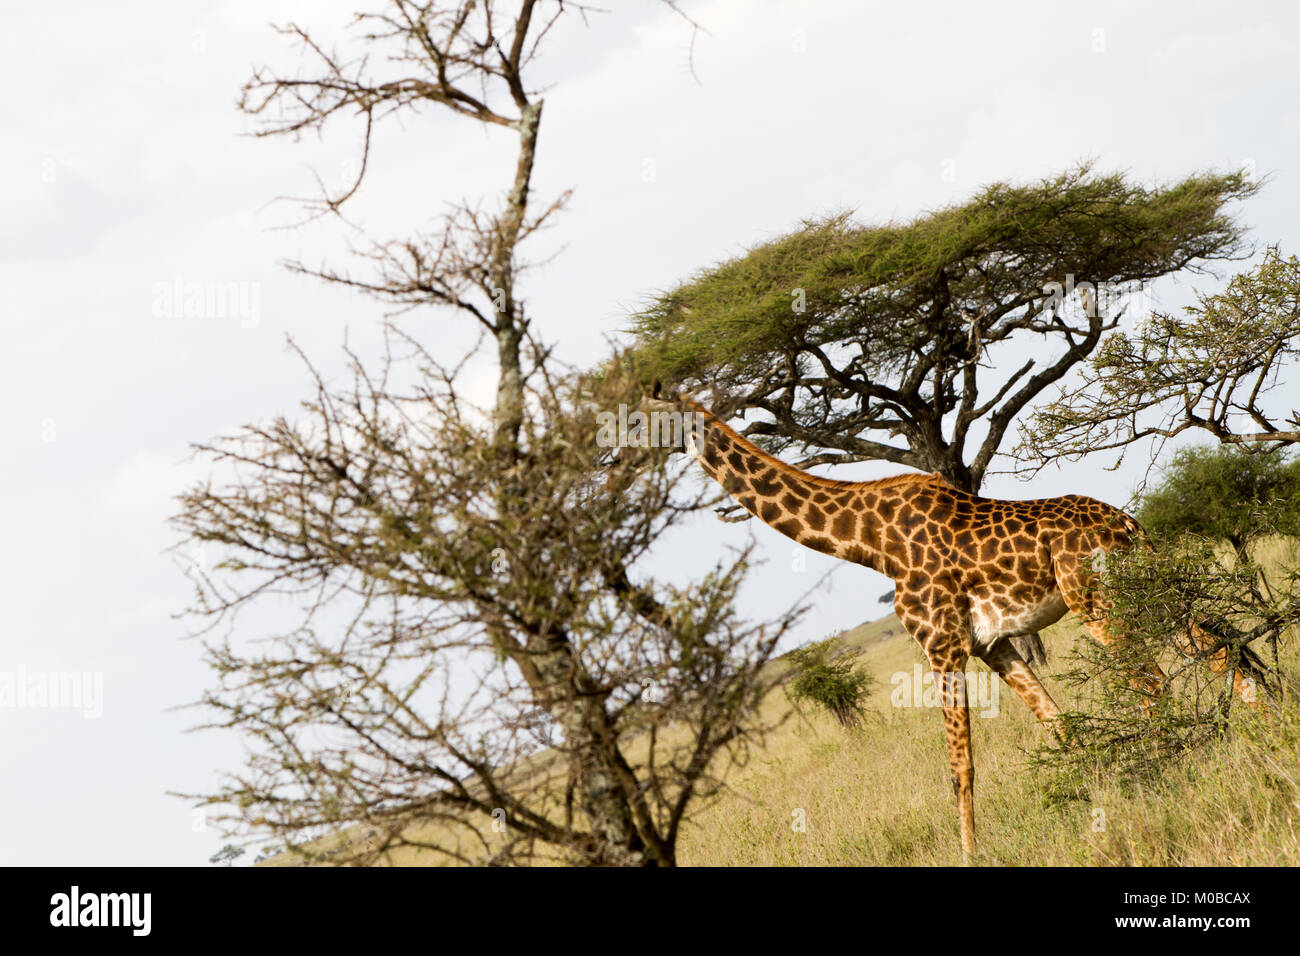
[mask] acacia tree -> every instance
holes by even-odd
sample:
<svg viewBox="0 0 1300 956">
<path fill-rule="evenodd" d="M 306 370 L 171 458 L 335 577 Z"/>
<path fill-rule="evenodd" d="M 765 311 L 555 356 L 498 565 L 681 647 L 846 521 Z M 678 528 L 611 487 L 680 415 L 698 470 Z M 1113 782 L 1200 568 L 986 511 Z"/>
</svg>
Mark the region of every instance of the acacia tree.
<svg viewBox="0 0 1300 956">
<path fill-rule="evenodd" d="M 203 802 L 229 809 L 219 818 L 273 837 L 303 860 L 369 864 L 417 850 L 465 863 L 561 862 L 673 865 L 680 831 L 696 801 L 717 791 L 724 770 L 766 726 L 758 705 L 776 678 L 763 668 L 798 611 L 764 627 L 746 626 L 733 609 L 748 557 L 742 553 L 691 586 L 674 587 L 641 573 L 634 589 L 625 584 L 665 531 L 703 503 L 662 460 L 645 462 L 634 477 L 610 484 L 600 473 L 593 386 L 528 374 L 517 457 L 506 466 L 495 431 L 457 394 L 456 377 L 413 341 L 394 332 L 420 366 L 419 383 L 406 393 L 355 360 L 351 387 L 319 390 L 298 419 L 281 418 L 200 448 L 207 458 L 241 473 L 241 481 L 206 482 L 185 494 L 177 523 L 189 540 L 217 545 L 229 555 L 212 577 L 199 574 L 195 613 L 208 619 L 207 659 L 220 679 L 200 702 L 215 715 L 205 726 L 238 730 L 250 745 L 247 766 Z M 248 641 L 250 611 L 287 601 L 301 614 L 266 640 Z"/>
<path fill-rule="evenodd" d="M 863 227 L 844 215 L 811 221 L 796 231 L 705 272 L 657 298 L 635 320 L 641 359 L 661 380 L 694 389 L 713 388 L 720 413 L 759 412 L 743 431 L 775 452 L 795 448 L 804 465 L 881 460 L 940 473 L 956 487 L 977 491 L 1012 422 L 1037 396 L 1093 353 L 1107 330 L 1117 327 L 1123 297 L 1158 277 L 1243 253 L 1242 230 L 1225 211 L 1229 203 L 1252 194 L 1258 186 L 1239 173 L 1194 175 L 1172 185 L 1146 186 L 1084 166 L 1031 185 L 992 184 L 969 200 L 902 224 Z M 1017 349 L 1031 357 L 1008 364 Z"/>
<path fill-rule="evenodd" d="M 1170 438 L 1193 429 L 1207 433 L 1224 444 L 1275 448 L 1300 442 L 1300 409 L 1274 393 L 1300 354 L 1300 258 L 1283 256 L 1277 247 L 1271 247 L 1256 267 L 1236 275 L 1221 294 L 1202 294 L 1180 314 L 1156 313 L 1130 335 L 1119 331 L 1108 338 L 1077 379 L 1026 420 L 1017 456 L 1036 470 L 1048 463 L 1101 451 L 1118 450 L 1121 458 L 1130 445 L 1148 438 Z"/>
<path fill-rule="evenodd" d="M 604 864 L 674 864 L 678 834 L 691 806 L 718 786 L 718 773 L 763 725 L 757 706 L 768 685 L 763 666 L 797 612 L 757 629 L 739 621 L 731 603 L 748 564 L 743 553 L 688 589 L 668 587 L 640 567 L 663 530 L 699 506 L 657 462 L 600 481 L 594 412 L 625 395 L 618 375 L 587 382 L 559 367 L 533 330 L 520 293 L 521 245 L 560 204 L 533 213 L 530 186 L 543 104 L 523 76 L 541 41 L 572 4 L 521 0 L 507 17 L 500 4 L 473 0 L 451 5 L 394 0 L 381 12 L 357 16 L 359 54 L 344 58 L 297 25 L 283 30 L 302 44 L 307 60 L 297 75 L 259 69 L 246 87 L 243 107 L 266 122 L 260 135 L 296 135 L 348 114 L 361 118 L 359 178 L 341 193 L 318 196 L 311 211 L 335 215 L 359 193 L 379 119 L 432 106 L 515 134 L 515 171 L 496 212 L 456 206 L 433 233 L 373 245 L 368 276 L 294 265 L 327 280 L 360 288 L 402 308 L 441 307 L 479 324 L 495 347 L 499 375 L 494 406 L 480 417 L 457 386 L 468 355 L 449 362 L 390 326 L 388 358 L 376 369 L 353 356 L 351 386 L 332 389 L 316 374 L 316 394 L 295 419 L 283 417 L 197 448 L 205 459 L 230 471 L 185 493 L 175 520 L 186 542 L 215 544 L 226 556 L 211 575 L 195 567 L 198 615 L 218 683 L 200 702 L 216 714 L 208 725 L 238 730 L 250 744 L 247 767 L 202 800 L 227 808 L 221 820 L 273 837 L 305 858 L 366 863 L 410 847 L 466 862 L 524 862 L 540 858 Z M 249 643 L 245 621 L 277 621 L 286 603 L 300 615 L 289 624 L 263 623 L 267 640 Z"/>
</svg>

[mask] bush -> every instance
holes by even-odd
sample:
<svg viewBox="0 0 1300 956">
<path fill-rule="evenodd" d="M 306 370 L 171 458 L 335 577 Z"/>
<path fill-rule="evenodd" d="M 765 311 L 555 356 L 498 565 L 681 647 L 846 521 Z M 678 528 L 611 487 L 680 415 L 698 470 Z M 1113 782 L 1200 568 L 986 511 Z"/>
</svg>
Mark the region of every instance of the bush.
<svg viewBox="0 0 1300 956">
<path fill-rule="evenodd" d="M 867 670 L 855 667 L 851 659 L 846 656 L 830 659 L 831 650 L 836 643 L 832 638 L 791 652 L 787 656 L 795 668 L 787 693 L 795 704 L 807 701 L 824 709 L 844 728 L 860 727 L 866 716 L 865 703 L 871 692 L 875 681 Z"/>
<path fill-rule="evenodd" d="M 1288 574 L 1284 588 L 1261 590 L 1262 569 L 1249 559 L 1225 563 L 1220 549 L 1207 539 L 1185 535 L 1158 553 L 1143 547 L 1108 555 L 1101 582 L 1108 603 L 1107 628 L 1112 640 L 1105 646 L 1088 639 L 1075 647 L 1073 664 L 1063 679 L 1084 691 L 1078 709 L 1061 713 L 1058 741 L 1034 753 L 1034 763 L 1047 773 L 1046 790 L 1052 799 L 1087 798 L 1090 785 L 1103 776 L 1122 783 L 1150 783 L 1201 746 L 1234 733 L 1248 710 L 1234 692 L 1233 674 L 1237 672 L 1257 689 L 1256 703 L 1276 702 L 1288 681 L 1277 669 L 1277 642 L 1294 620 L 1296 576 Z M 1257 642 L 1273 647 L 1274 669 L 1270 669 L 1250 645 Z M 1226 648 L 1228 673 L 1213 674 L 1208 661 Z M 1191 637 L 1194 625 L 1209 642 L 1209 646 L 1197 646 Z M 1153 663 L 1166 674 L 1155 691 Z"/>
</svg>

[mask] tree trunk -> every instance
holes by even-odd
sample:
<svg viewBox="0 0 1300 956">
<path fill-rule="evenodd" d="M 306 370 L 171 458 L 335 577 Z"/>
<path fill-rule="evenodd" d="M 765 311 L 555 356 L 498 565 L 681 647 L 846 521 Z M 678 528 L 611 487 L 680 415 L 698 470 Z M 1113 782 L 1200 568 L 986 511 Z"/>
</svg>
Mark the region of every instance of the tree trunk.
<svg viewBox="0 0 1300 956">
<path fill-rule="evenodd" d="M 512 655 L 543 704 L 564 730 L 566 743 L 577 756 L 580 802 L 600 843 L 594 854 L 596 862 L 608 865 L 654 865 L 659 854 L 648 853 L 623 784 L 628 771 L 608 734 L 608 718 L 601 695 L 587 692 L 593 685 L 566 639 L 544 638 L 528 648 L 514 647 Z M 521 457 L 519 444 L 525 397 L 521 352 L 526 323 L 514 295 L 515 251 L 524 224 L 542 107 L 542 102 L 521 104 L 519 153 L 514 181 L 495 237 L 490 266 L 499 366 L 499 379 L 494 412 L 496 441 L 503 469 L 511 468 Z M 509 511 L 514 495 L 510 481 L 505 482 L 500 507 Z"/>
</svg>

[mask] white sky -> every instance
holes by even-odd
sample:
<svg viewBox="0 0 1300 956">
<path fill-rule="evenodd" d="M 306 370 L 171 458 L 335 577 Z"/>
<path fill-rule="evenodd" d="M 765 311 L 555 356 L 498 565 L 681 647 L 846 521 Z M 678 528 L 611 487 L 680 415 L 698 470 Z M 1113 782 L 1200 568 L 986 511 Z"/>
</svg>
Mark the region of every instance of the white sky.
<svg viewBox="0 0 1300 956">
<path fill-rule="evenodd" d="M 166 554 L 171 496 L 196 474 L 182 462 L 189 442 L 290 409 L 307 393 L 303 370 L 284 345 L 289 333 L 326 369 L 338 368 L 344 333 L 363 354 L 374 348 L 380 305 L 288 274 L 275 263 L 299 255 L 345 265 L 346 236 L 336 224 L 282 231 L 293 210 L 270 200 L 311 190 L 310 168 L 340 182 L 353 155 L 345 125 L 324 140 L 253 141 L 234 100 L 254 61 L 289 67 L 296 54 L 266 26 L 268 21 L 337 27 L 358 0 L 166 3 L 23 5 L 7 13 L 0 53 L 7 94 L 0 129 L 0 429 L 7 524 L 0 672 L 102 671 L 103 717 L 90 720 L 74 709 L 0 708 L 0 864 L 202 864 L 223 842 L 215 832 L 194 832 L 190 807 L 165 791 L 211 789 L 220 770 L 237 768 L 241 743 L 225 735 L 181 733 L 198 715 L 171 709 L 194 700 L 209 681 L 195 643 L 179 640 L 187 583 Z M 537 181 L 540 198 L 573 186 L 573 204 L 541 245 L 567 246 L 525 289 L 537 326 L 574 361 L 592 360 L 644 296 L 818 213 L 850 206 L 866 221 L 905 218 L 963 197 L 990 180 L 1041 178 L 1088 156 L 1147 180 L 1250 164 L 1274 180 L 1239 212 L 1257 240 L 1297 251 L 1300 17 L 1290 3 L 1106 3 L 1060 6 L 1032 3 L 688 2 L 685 6 L 710 32 L 696 43 L 697 86 L 686 67 L 687 29 L 651 0 L 621 1 L 586 30 L 573 20 L 544 55 L 540 74 L 557 85 L 546 97 Z M 372 178 L 354 213 L 383 239 L 421 228 L 449 200 L 497 190 L 514 155 L 508 136 L 436 112 L 380 131 Z M 792 543 L 769 530 L 706 521 L 671 543 L 684 571 L 710 564 L 717 547 L 755 535 L 769 561 L 752 578 L 751 612 L 766 617 L 795 599 L 830 565 L 810 552 L 804 574 L 792 572 Z M 183 281 L 256 283 L 260 319 L 156 317 L 155 284 Z M 1138 470 L 1105 471 L 1101 458 L 1042 475 L 1030 485 L 994 477 L 983 493 L 1020 498 L 1079 491 L 1123 504 Z M 798 636 L 805 641 L 879 615 L 887 580 L 846 567 Z M 443 315 L 411 314 L 406 327 L 449 349 L 460 337 Z M 1188 283 L 1167 282 L 1158 290 L 1168 305 L 1187 300 Z M 861 478 L 899 470 L 884 465 L 853 473 Z"/>
</svg>

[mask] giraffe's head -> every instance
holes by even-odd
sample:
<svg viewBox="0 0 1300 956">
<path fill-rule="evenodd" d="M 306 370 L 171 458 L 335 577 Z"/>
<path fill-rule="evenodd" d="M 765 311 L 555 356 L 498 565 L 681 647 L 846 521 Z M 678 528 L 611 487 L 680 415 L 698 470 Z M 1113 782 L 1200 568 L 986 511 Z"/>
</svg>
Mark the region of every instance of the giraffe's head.
<svg viewBox="0 0 1300 956">
<path fill-rule="evenodd" d="M 656 378 L 651 381 L 648 392 L 642 403 L 648 410 L 663 411 L 669 410 L 681 402 L 681 395 L 675 390 L 666 389 L 661 380 Z"/>
<path fill-rule="evenodd" d="M 671 454 L 692 453 L 697 444 L 703 424 L 702 407 L 687 395 L 655 378 L 638 404 L 637 409 L 629 414 L 628 445 L 663 449 Z"/>
<path fill-rule="evenodd" d="M 607 485 L 635 474 L 656 455 L 685 453 L 694 456 L 698 456 L 705 422 L 705 414 L 700 406 L 683 393 L 666 387 L 656 378 L 639 400 L 620 406 L 617 413 L 608 412 L 598 415 L 599 443 L 611 449 Z"/>
</svg>

